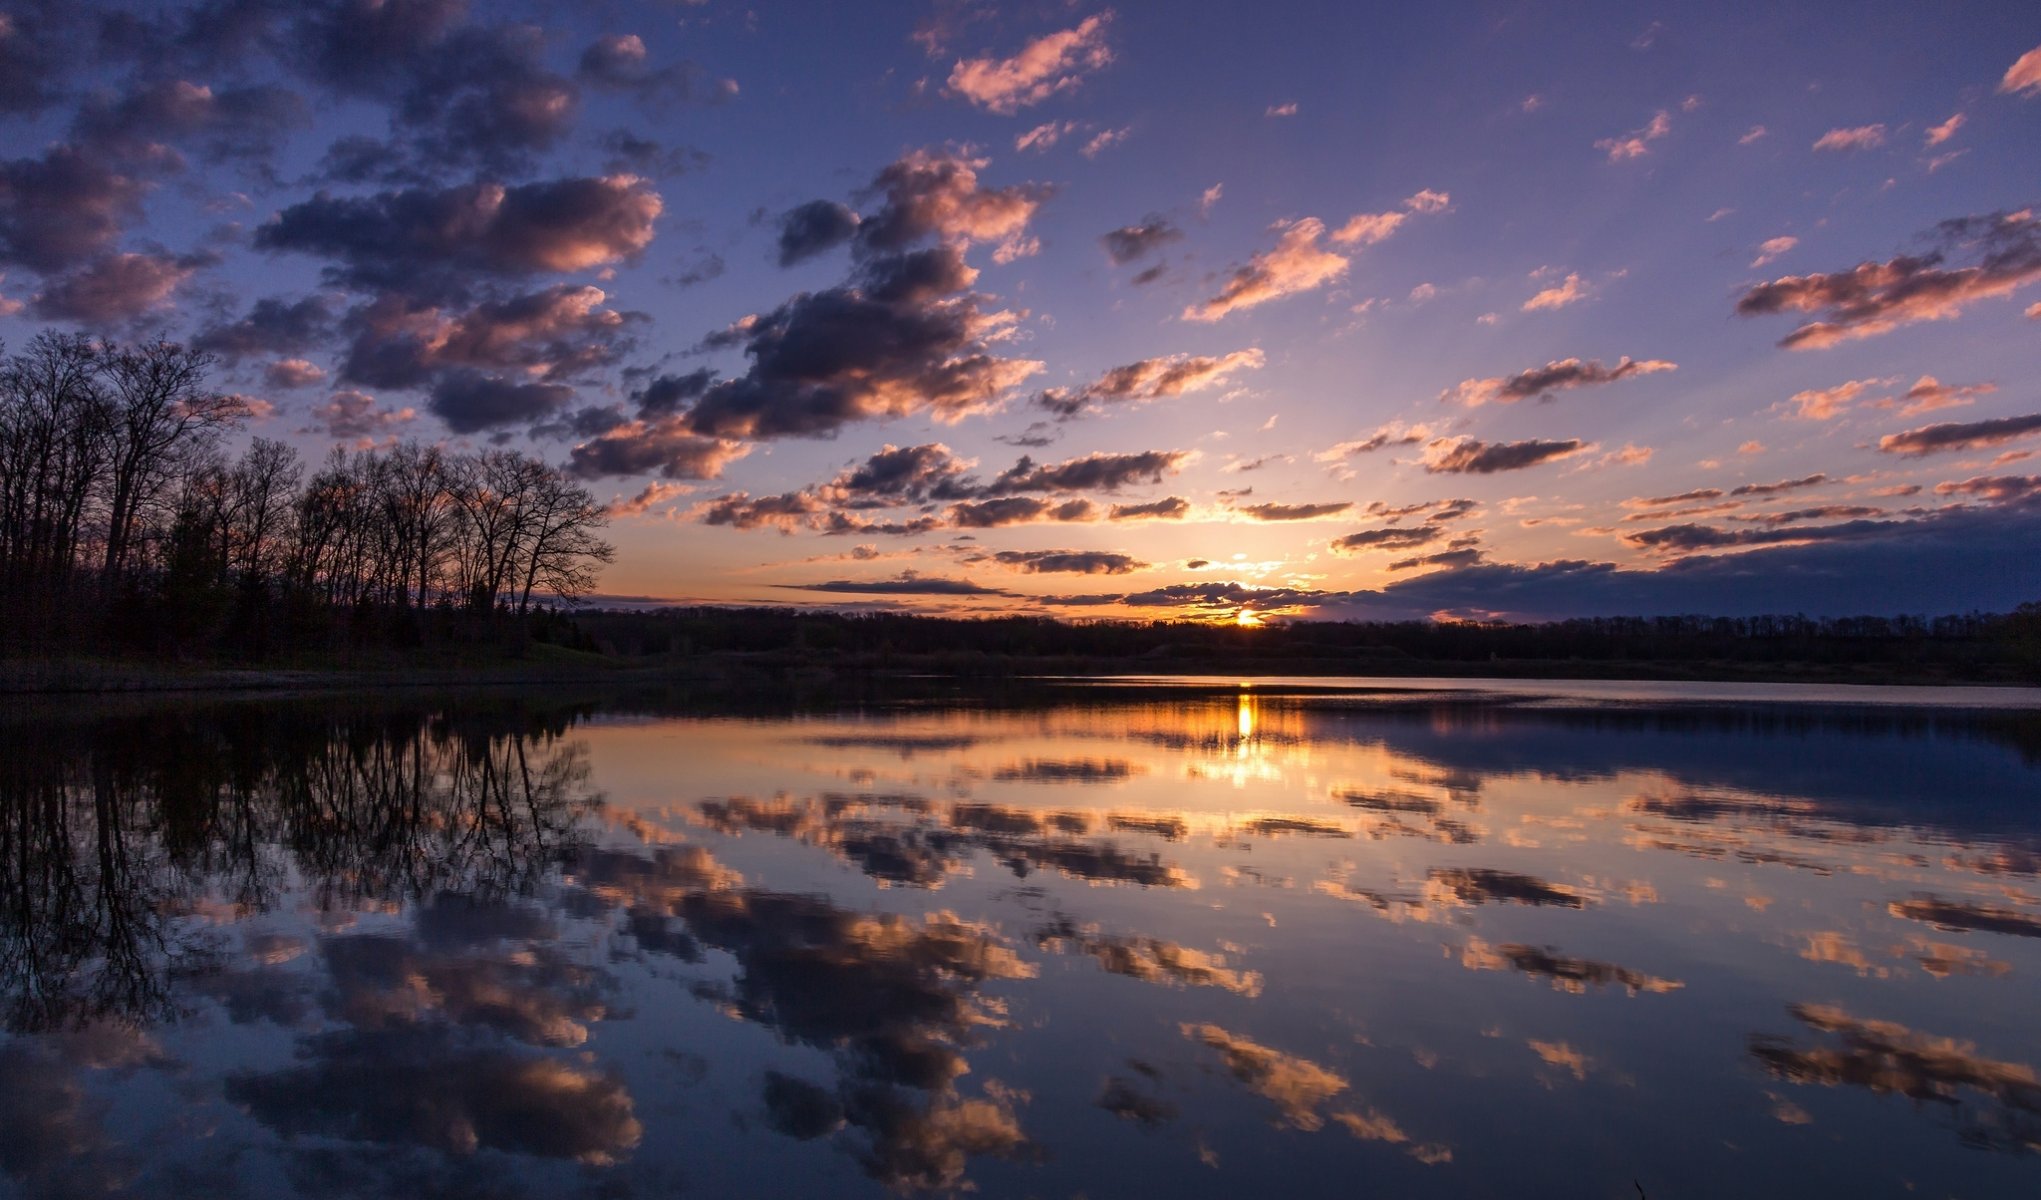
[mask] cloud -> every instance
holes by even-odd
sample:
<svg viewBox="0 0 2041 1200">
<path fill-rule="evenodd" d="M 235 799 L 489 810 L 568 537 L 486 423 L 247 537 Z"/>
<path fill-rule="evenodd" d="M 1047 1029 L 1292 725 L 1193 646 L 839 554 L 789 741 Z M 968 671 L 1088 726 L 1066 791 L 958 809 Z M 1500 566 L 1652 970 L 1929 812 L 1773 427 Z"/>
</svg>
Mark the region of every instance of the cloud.
<svg viewBox="0 0 2041 1200">
<path fill-rule="evenodd" d="M 877 211 L 864 219 L 858 231 L 859 246 L 867 252 L 899 250 L 927 238 L 953 244 L 1000 243 L 1002 250 L 1013 250 L 1035 212 L 1053 191 L 1045 185 L 1025 183 L 996 188 L 981 186 L 977 172 L 990 162 L 946 150 L 913 150 L 881 170 L 866 191 L 884 200 Z"/>
<path fill-rule="evenodd" d="M 1466 380 L 1440 394 L 1440 401 L 1455 401 L 1470 407 L 1477 407 L 1490 402 L 1508 404 L 1527 399 L 1548 399 L 1553 392 L 1615 383 L 1634 377 L 1676 370 L 1677 364 L 1662 360 L 1634 360 L 1626 356 L 1612 366 L 1606 366 L 1599 361 L 1574 358 L 1558 360 L 1505 377 Z"/>
<path fill-rule="evenodd" d="M 1001 551 L 992 556 L 996 561 L 1030 574 L 1051 573 L 1101 574 L 1112 575 L 1125 574 L 1146 568 L 1148 564 L 1124 553 L 1091 551 L 1050 550 L 1046 551 Z"/>
<path fill-rule="evenodd" d="M 779 266 L 787 267 L 848 242 L 855 236 L 860 222 L 859 214 L 844 204 L 826 200 L 815 200 L 786 211 L 780 217 L 777 244 Z"/>
<path fill-rule="evenodd" d="M 929 443 L 902 448 L 889 443 L 856 466 L 847 469 L 817 490 L 832 503 L 852 507 L 869 507 L 959 499 L 974 496 L 977 486 L 964 475 L 976 461 L 960 459 L 942 443 Z"/>
<path fill-rule="evenodd" d="M 2041 432 L 2041 413 L 2024 416 L 2001 418 L 1970 423 L 1943 423 L 1926 426 L 1882 437 L 1877 448 L 1883 452 L 1915 457 L 1938 452 L 1973 449 L 1997 445 Z"/>
<path fill-rule="evenodd" d="M 1893 532 L 1905 522 L 1859 519 L 1826 526 L 1728 529 L 1692 524 L 1683 524 L 1626 533 L 1623 541 L 1642 549 L 1678 553 L 1791 543 L 1869 538 Z"/>
<path fill-rule="evenodd" d="M 1283 118 L 1296 115 L 1300 109 L 1297 102 L 1291 101 L 1277 104 L 1272 104 L 1266 107 L 1264 115 L 1270 118 Z"/>
<path fill-rule="evenodd" d="M 2016 94 L 2031 98 L 2041 94 L 2041 45 L 2020 56 L 2007 70 L 2001 80 L 1997 90 L 2003 94 Z"/>
<path fill-rule="evenodd" d="M 426 406 L 455 433 L 466 434 L 533 424 L 560 411 L 574 400 L 573 388 L 557 384 L 522 381 L 470 371 L 455 371 L 442 376 L 433 387 Z"/>
<path fill-rule="evenodd" d="M 1251 1091 L 1273 1102 L 1288 1124 L 1301 1130 L 1317 1130 L 1324 1124 L 1317 1107 L 1349 1087 L 1345 1078 L 1310 1060 L 1278 1051 L 1212 1024 L 1182 1025 L 1183 1036 L 1218 1051 L 1229 1073 Z"/>
<path fill-rule="evenodd" d="M 1732 497 L 1764 497 L 1821 485 L 1830 481 L 1826 473 L 1816 473 L 1804 477 L 1770 483 L 1740 485 L 1729 492 Z"/>
<path fill-rule="evenodd" d="M 1380 427 L 1366 437 L 1339 443 L 1314 455 L 1314 461 L 1332 462 L 1357 454 L 1374 452 L 1379 449 L 1421 444 L 1435 437 L 1437 431 L 1426 425 L 1406 425 L 1398 420 Z"/>
<path fill-rule="evenodd" d="M 290 390 L 311 386 L 325 380 L 327 372 L 323 368 L 303 358 L 290 358 L 274 361 L 264 368 L 264 381 L 269 387 L 280 390 Z"/>
<path fill-rule="evenodd" d="M 1794 236 L 1780 236 L 1768 239 L 1760 244 L 1757 256 L 1750 265 L 1755 268 L 1764 266 L 1796 248 L 1800 241 Z"/>
<path fill-rule="evenodd" d="M 372 387 L 403 388 L 425 384 L 456 368 L 512 370 L 536 380 L 558 383 L 616 363 L 633 345 L 625 331 L 648 318 L 605 308 L 608 297 L 601 289 L 589 285 L 561 284 L 538 291 L 485 302 L 463 312 L 449 312 L 391 292 L 350 314 L 347 323 L 354 335 L 340 369 L 343 380 Z"/>
<path fill-rule="evenodd" d="M 266 157 L 289 131 L 306 123 L 306 107 L 299 95 L 271 84 L 229 88 L 217 92 L 209 86 L 168 78 L 132 85 L 126 92 L 94 94 L 81 105 L 72 126 L 73 141 L 112 161 L 146 165 L 160 159 L 163 142 L 196 144 L 208 160 Z"/>
<path fill-rule="evenodd" d="M 630 95 L 644 105 L 655 107 L 690 101 L 717 103 L 733 98 L 738 92 L 737 83 L 728 79 L 711 80 L 699 65 L 681 59 L 655 68 L 643 40 L 636 34 L 608 35 L 587 46 L 577 64 L 577 78 L 587 86 Z"/>
<path fill-rule="evenodd" d="M 1656 508 L 1719 499 L 1725 495 L 1722 489 L 1710 487 L 1676 494 L 1654 497 L 1634 497 L 1623 501 L 1622 506 L 1629 508 Z"/>
<path fill-rule="evenodd" d="M 954 505 L 948 512 L 948 519 L 954 527 L 968 529 L 992 528 L 1045 521 L 1066 522 L 1097 519 L 1098 509 L 1091 501 L 1080 498 L 1058 501 L 1019 496 L 1009 496 Z"/>
<path fill-rule="evenodd" d="M 1793 417 L 1804 420 L 1825 421 L 1840 416 L 1857 397 L 1872 389 L 1886 387 L 1894 381 L 1883 379 L 1862 379 L 1848 381 L 1830 388 L 1805 390 L 1790 396 L 1788 402 L 1794 406 Z"/>
<path fill-rule="evenodd" d="M 582 479 L 631 476 L 655 472 L 668 479 L 718 479 L 724 466 L 750 452 L 748 446 L 731 439 L 701 436 L 692 432 L 680 416 L 628 421 L 574 447 L 569 454 L 569 470 Z"/>
<path fill-rule="evenodd" d="M 1436 542 L 1445 531 L 1433 525 L 1416 526 L 1392 526 L 1358 532 L 1335 539 L 1329 546 L 1335 553 L 1348 554 L 1375 551 L 1406 550 Z"/>
<path fill-rule="evenodd" d="M 1113 504 L 1107 516 L 1107 520 L 1118 521 L 1157 519 L 1168 520 L 1181 520 L 1189 514 L 1190 508 L 1189 502 L 1179 497 L 1169 497 L 1159 501 L 1131 504 Z"/>
<path fill-rule="evenodd" d="M 1620 162 L 1644 156 L 1650 152 L 1650 143 L 1668 136 L 1671 129 L 1671 121 L 1668 111 L 1659 110 L 1645 126 L 1622 136 L 1602 139 L 1594 142 L 1594 148 L 1605 152 L 1610 163 Z"/>
<path fill-rule="evenodd" d="M 807 492 L 792 492 L 756 498 L 740 491 L 715 498 L 697 505 L 690 511 L 690 517 L 710 526 L 725 526 L 744 531 L 774 527 L 783 533 L 790 533 L 797 527 L 810 526 L 826 508 L 820 500 Z"/>
<path fill-rule="evenodd" d="M 1886 139 L 1886 127 L 1882 123 L 1856 127 L 1831 129 L 1814 142 L 1812 148 L 1817 151 L 1845 151 L 1874 149 L 1883 145 Z"/>
<path fill-rule="evenodd" d="M 46 274 L 64 271 L 90 260 L 111 247 L 126 223 L 138 214 L 144 185 L 137 179 L 106 167 L 76 147 L 57 145 L 36 158 L 20 158 L 0 162 L 0 262 L 15 263 Z"/>
<path fill-rule="evenodd" d="M 1014 142 L 1015 152 L 1043 152 L 1051 148 L 1065 137 L 1084 127 L 1082 122 L 1072 120 L 1046 122 L 1036 126 L 1017 136 Z"/>
<path fill-rule="evenodd" d="M 417 413 L 412 408 L 388 409 L 380 407 L 374 397 L 360 391 L 339 391 L 332 394 L 326 404 L 313 410 L 310 415 L 314 425 L 302 432 L 318 432 L 337 440 L 353 442 L 373 440 L 415 420 Z"/>
<path fill-rule="evenodd" d="M 441 190 L 417 188 L 359 197 L 321 195 L 285 208 L 255 232 L 255 245 L 261 249 L 302 252 L 334 259 L 334 279 L 353 286 L 405 288 L 421 271 L 457 269 L 507 276 L 576 271 L 632 260 L 650 245 L 663 205 L 658 193 L 633 175 L 560 179 L 524 184 L 474 183 Z"/>
<path fill-rule="evenodd" d="M 1450 203 L 1450 194 L 1424 189 L 1403 201 L 1406 211 L 1355 214 L 1331 234 L 1331 240 L 1337 243 L 1364 248 L 1386 240 L 1399 229 L 1412 213 L 1433 214 L 1443 211 Z"/>
<path fill-rule="evenodd" d="M 1971 303 L 2006 296 L 2041 277 L 2041 224 L 2029 210 L 1944 221 L 1931 236 L 1939 247 L 1922 254 L 1898 256 L 1884 263 L 1865 262 L 1845 272 L 1785 277 L 1752 287 L 1738 299 L 1735 311 L 1745 317 L 1790 312 L 1823 314 L 1789 333 L 1779 344 L 1789 349 L 1818 349 L 1885 333 L 1907 323 L 1955 319 Z M 1975 258 L 1973 265 L 1951 268 L 1943 264 L 1959 251 Z"/>
<path fill-rule="evenodd" d="M 1956 495 L 1974 497 L 1992 503 L 2009 503 L 2029 501 L 2041 497 L 2041 476 L 1980 476 L 1963 480 L 1938 484 L 1934 490 L 1937 495 Z"/>
<path fill-rule="evenodd" d="M 179 286 L 207 260 L 157 254 L 117 253 L 94 260 L 76 272 L 53 281 L 33 298 L 33 312 L 42 319 L 104 324 L 126 320 L 164 305 Z"/>
<path fill-rule="evenodd" d="M 1112 491 L 1139 482 L 1159 483 L 1166 474 L 1174 474 L 1189 456 L 1187 451 L 1147 451 L 1127 453 L 1095 453 L 1050 465 L 1039 465 L 1026 455 L 992 481 L 981 493 L 987 496 L 1005 496 L 1031 492 L 1070 491 Z"/>
<path fill-rule="evenodd" d="M 867 595 L 992 596 L 1007 596 L 1013 594 L 1000 589 L 985 587 L 967 580 L 921 575 L 911 570 L 891 579 L 862 581 L 839 580 L 816 583 L 774 585 L 783 588 L 828 593 Z"/>
<path fill-rule="evenodd" d="M 1778 526 L 1825 520 L 1836 520 L 1883 516 L 1884 510 L 1871 506 L 1847 504 L 1831 504 L 1802 509 L 1764 513 L 1734 515 L 1729 520 Z"/>
<path fill-rule="evenodd" d="M 1110 231 L 1100 237 L 1100 241 L 1113 265 L 1125 265 L 1150 255 L 1161 247 L 1182 238 L 1183 232 L 1167 219 L 1159 215 L 1151 214 L 1138 224 L 1126 226 Z"/>
<path fill-rule="evenodd" d="M 1225 383 L 1237 371 L 1260 369 L 1266 360 L 1261 350 L 1249 348 L 1218 356 L 1194 356 L 1181 354 L 1141 360 L 1110 369 L 1097 380 L 1078 389 L 1051 388 L 1035 396 L 1034 404 L 1055 414 L 1061 419 L 1070 419 L 1107 404 L 1146 401 L 1197 392 Z"/>
<path fill-rule="evenodd" d="M 1002 115 L 1009 115 L 1080 85 L 1087 73 L 1101 69 L 1113 61 L 1112 51 L 1106 42 L 1106 28 L 1113 15 L 1109 9 L 1085 19 L 1074 28 L 1049 34 L 1027 43 L 1016 55 L 1003 59 L 988 57 L 958 59 L 948 78 L 948 88 L 971 103 Z"/>
<path fill-rule="evenodd" d="M 744 375 L 712 385 L 682 418 L 693 432 L 704 436 L 752 439 L 826 436 L 855 421 L 923 414 L 949 423 L 994 407 L 1009 391 L 1042 368 L 1039 362 L 995 357 L 985 339 L 999 324 L 979 309 L 975 295 L 953 295 L 976 277 L 952 245 L 870 260 L 855 285 L 799 295 L 772 311 L 746 319 L 710 343 L 740 345 L 752 362 Z"/>
<path fill-rule="evenodd" d="M 256 301 L 241 320 L 211 325 L 201 330 L 193 339 L 194 347 L 217 355 L 231 364 L 248 355 L 289 354 L 315 348 L 332 333 L 331 313 L 325 296 L 311 295 L 292 302 L 276 296 Z"/>
<path fill-rule="evenodd" d="M 1589 290 L 1577 273 L 1569 273 L 1560 284 L 1540 291 L 1523 303 L 1521 310 L 1527 312 L 1557 310 L 1581 301 L 1589 295 Z"/>
<path fill-rule="evenodd" d="M 1945 385 L 1932 376 L 1922 375 L 1901 398 L 1907 403 L 1899 411 L 1900 416 L 1912 416 L 1948 408 L 1969 405 L 1975 397 L 1994 393 L 1998 390 L 1995 384 Z"/>
<path fill-rule="evenodd" d="M 1451 439 L 1438 439 L 1427 444 L 1422 461 L 1425 470 L 1430 473 L 1466 473 L 1485 474 L 1524 469 L 1573 456 L 1585 451 L 1589 446 L 1578 440 L 1531 440 L 1503 443 L 1489 443 L 1466 437 Z"/>
<path fill-rule="evenodd" d="M 1924 146 L 1930 148 L 1945 143 L 1955 136 L 1966 121 L 1965 115 L 1959 111 L 1940 124 L 1930 127 L 1925 135 Z"/>
<path fill-rule="evenodd" d="M 1235 268 L 1215 295 L 1183 310 L 1185 320 L 1216 322 L 1230 313 L 1320 287 L 1346 274 L 1350 260 L 1321 248 L 1318 242 L 1325 232 L 1324 223 L 1316 218 L 1306 218 L 1279 226 L 1282 230 L 1275 248 L 1253 257 L 1247 265 Z"/>
<path fill-rule="evenodd" d="M 1263 503 L 1236 507 L 1233 511 L 1260 522 L 1284 522 L 1317 520 L 1341 514 L 1353 508 L 1352 502 L 1322 502 L 1297 504 Z"/>
<path fill-rule="evenodd" d="M 1439 567 L 1455 569 L 1476 565 L 1487 561 L 1486 553 L 1478 548 L 1467 547 L 1392 561 L 1387 568 L 1393 572 L 1414 569 L 1421 567 Z"/>
</svg>

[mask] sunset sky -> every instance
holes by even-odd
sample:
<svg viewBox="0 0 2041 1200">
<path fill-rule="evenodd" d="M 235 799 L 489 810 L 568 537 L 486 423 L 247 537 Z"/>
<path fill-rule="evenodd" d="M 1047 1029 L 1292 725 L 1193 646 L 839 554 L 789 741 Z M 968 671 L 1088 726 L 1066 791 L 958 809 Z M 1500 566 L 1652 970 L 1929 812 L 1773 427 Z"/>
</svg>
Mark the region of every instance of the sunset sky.
<svg viewBox="0 0 2041 1200">
<path fill-rule="evenodd" d="M 569 468 L 614 509 L 606 597 L 1066 616 L 1550 617 L 1660 612 L 1948 612 L 2041 599 L 2041 6 L 2006 3 L 1773 4 L 1761 15 L 1711 4 L 743 3 L 726 0 L 461 5 L 457 0 L 229 0 L 197 5 L 30 3 L 0 9 L 0 336 L 17 348 L 43 327 L 194 340 L 221 358 L 217 385 L 251 400 L 249 435 L 287 439 L 315 464 L 331 450 L 407 439 L 523 449 Z"/>
</svg>

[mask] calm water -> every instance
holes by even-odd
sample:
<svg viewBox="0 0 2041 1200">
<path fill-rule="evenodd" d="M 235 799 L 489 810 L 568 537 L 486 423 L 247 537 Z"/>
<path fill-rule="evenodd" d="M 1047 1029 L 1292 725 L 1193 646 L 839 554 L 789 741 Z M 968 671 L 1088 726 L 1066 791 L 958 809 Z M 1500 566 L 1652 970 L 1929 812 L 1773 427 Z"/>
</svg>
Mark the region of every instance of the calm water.
<svg viewBox="0 0 2041 1200">
<path fill-rule="evenodd" d="M 848 1196 L 973 1189 L 986 1196 L 1593 1197 L 2034 1196 L 2041 1182 L 2041 710 L 1851 704 L 1831 693 L 1795 705 L 1703 688 L 1434 690 L 1405 682 L 1388 691 L 1084 687 L 991 697 L 677 697 L 401 700 L 15 707 L 0 733 L 0 1193 L 34 1196 Z"/>
</svg>

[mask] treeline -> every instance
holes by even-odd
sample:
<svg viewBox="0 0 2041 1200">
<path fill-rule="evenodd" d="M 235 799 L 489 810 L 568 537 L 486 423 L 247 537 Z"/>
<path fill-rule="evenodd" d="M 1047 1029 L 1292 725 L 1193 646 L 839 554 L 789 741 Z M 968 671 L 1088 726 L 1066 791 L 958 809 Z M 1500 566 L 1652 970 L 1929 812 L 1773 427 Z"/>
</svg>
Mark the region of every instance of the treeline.
<svg viewBox="0 0 2041 1200">
<path fill-rule="evenodd" d="M 211 356 L 168 341 L 131 346 L 46 332 L 0 367 L 0 652 L 36 654 L 91 650 L 260 658 L 284 651 L 528 635 L 557 621 L 538 609 L 589 590 L 614 549 L 597 535 L 606 513 L 583 486 L 539 460 L 505 449 L 466 455 L 417 444 L 334 454 L 312 471 L 289 445 L 258 437 L 233 461 L 220 443 L 250 415 L 247 401 L 208 389 Z"/>
<path fill-rule="evenodd" d="M 893 613 L 845 613 L 796 609 L 678 608 L 639 612 L 587 611 L 574 617 L 583 636 L 606 653 L 649 658 L 734 653 L 822 661 L 942 660 L 959 669 L 983 662 L 1097 664 L 1135 670 L 1255 664 L 1302 670 L 1390 670 L 1427 664 L 1554 663 L 1722 664 L 1752 666 L 1881 667 L 1976 678 L 2041 676 L 2041 603 L 2010 614 L 1825 618 L 1800 616 L 1588 618 L 1533 624 L 1489 622 L 1286 622 L 1255 629 L 1182 621 L 1070 623 L 1047 618 L 948 619 Z"/>
</svg>

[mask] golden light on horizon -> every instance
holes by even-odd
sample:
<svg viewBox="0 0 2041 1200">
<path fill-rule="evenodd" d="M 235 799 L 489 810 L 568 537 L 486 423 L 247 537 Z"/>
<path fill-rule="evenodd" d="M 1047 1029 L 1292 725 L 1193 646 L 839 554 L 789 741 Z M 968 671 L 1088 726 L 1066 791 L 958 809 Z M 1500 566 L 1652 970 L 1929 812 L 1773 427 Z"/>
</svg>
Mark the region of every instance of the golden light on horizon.
<svg viewBox="0 0 2041 1200">
<path fill-rule="evenodd" d="M 1258 614 L 1247 608 L 1243 608 L 1237 611 L 1235 621 L 1238 626 L 1244 628 L 1259 628 L 1264 627 L 1264 623 Z"/>
</svg>

